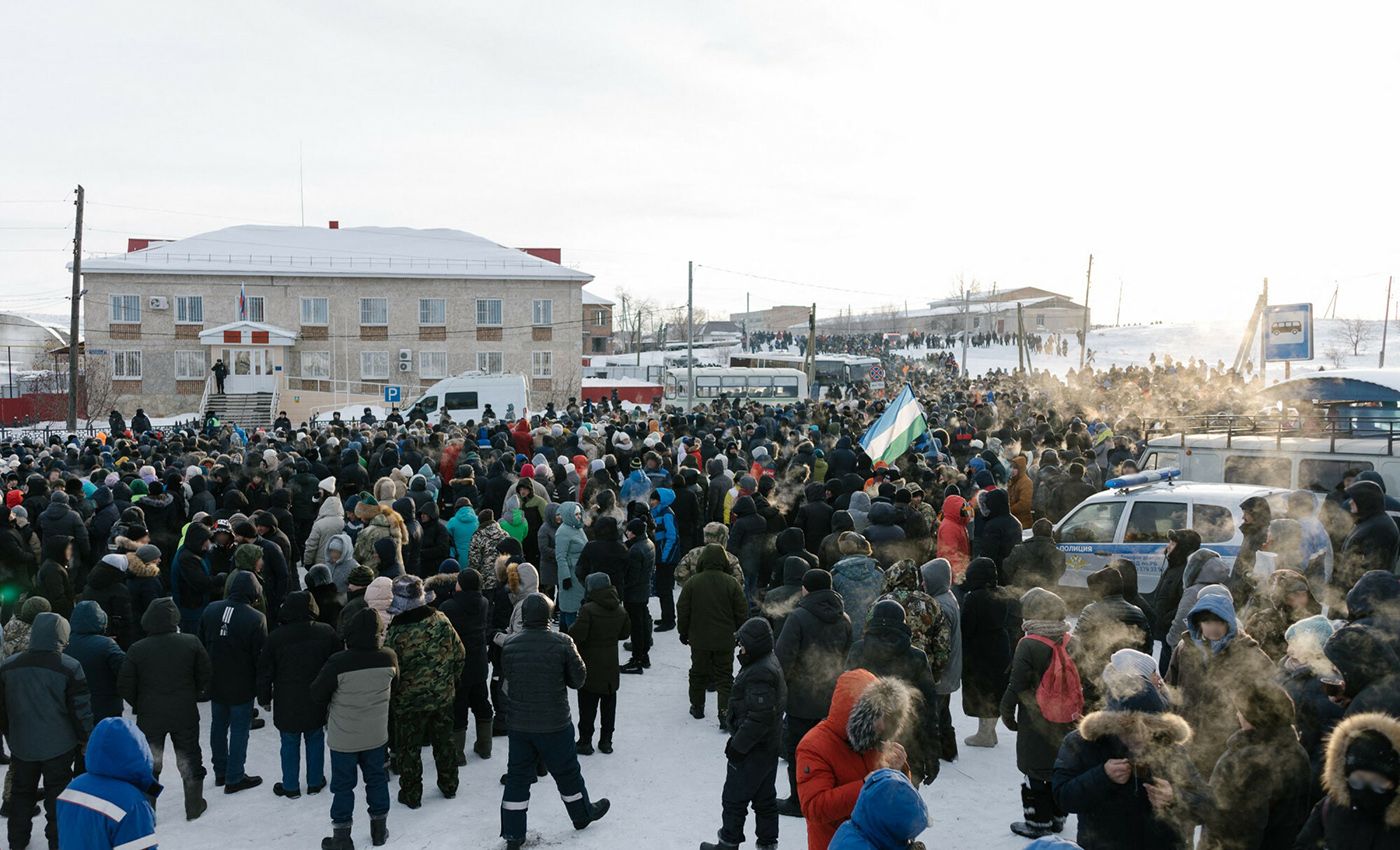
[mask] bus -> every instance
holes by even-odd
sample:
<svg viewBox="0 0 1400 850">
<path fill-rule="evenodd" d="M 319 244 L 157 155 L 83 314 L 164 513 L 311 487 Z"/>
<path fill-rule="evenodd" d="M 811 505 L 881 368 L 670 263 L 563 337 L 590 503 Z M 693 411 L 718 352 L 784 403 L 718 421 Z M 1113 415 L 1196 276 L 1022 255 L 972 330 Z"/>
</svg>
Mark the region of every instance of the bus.
<svg viewBox="0 0 1400 850">
<path fill-rule="evenodd" d="M 815 379 L 818 386 L 823 387 L 869 382 L 869 369 L 880 364 L 880 359 L 875 357 L 840 354 L 819 354 L 815 358 Z M 730 366 L 757 368 L 785 368 L 804 369 L 805 357 L 796 353 L 774 352 L 759 352 L 761 353 L 731 355 L 729 359 Z"/>
<path fill-rule="evenodd" d="M 787 404 L 802 401 L 807 398 L 808 385 L 805 373 L 798 369 L 729 367 L 695 367 L 693 371 L 695 383 L 694 399 L 696 403 L 707 404 L 723 397 L 727 399 L 740 398 L 766 404 Z M 667 403 L 685 404 L 688 396 L 687 368 L 668 369 L 664 379 L 664 398 Z"/>
</svg>

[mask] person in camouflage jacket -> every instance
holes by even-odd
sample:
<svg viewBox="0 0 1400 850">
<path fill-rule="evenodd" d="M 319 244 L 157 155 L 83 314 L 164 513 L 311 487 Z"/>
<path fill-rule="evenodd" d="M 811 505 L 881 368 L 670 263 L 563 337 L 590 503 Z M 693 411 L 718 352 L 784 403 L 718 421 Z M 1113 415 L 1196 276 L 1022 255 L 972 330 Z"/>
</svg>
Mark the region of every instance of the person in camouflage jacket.
<svg viewBox="0 0 1400 850">
<path fill-rule="evenodd" d="M 892 599 L 900 603 L 906 613 L 906 621 L 911 633 L 911 646 L 924 652 L 928 659 L 931 673 L 937 679 L 941 677 L 951 657 L 953 640 L 951 623 L 939 604 L 922 589 L 920 569 L 913 560 L 905 559 L 894 563 L 886 572 L 881 596 L 876 600 Z"/>
<path fill-rule="evenodd" d="M 415 576 L 406 575 L 395 578 L 390 612 L 393 616 L 384 643 L 399 659 L 400 675 L 390 703 L 391 741 L 395 771 L 400 774 L 399 802 L 414 810 L 422 805 L 422 746 L 430 743 L 437 771 L 437 785 L 447 799 L 455 796 L 458 788 L 458 769 L 454 740 L 454 704 L 456 684 L 465 664 L 465 649 L 450 621 L 440 612 L 429 606 L 422 580 Z"/>
<path fill-rule="evenodd" d="M 699 572 L 699 562 L 706 545 L 713 543 L 726 548 L 730 532 L 728 526 L 718 522 L 712 522 L 705 525 L 703 532 L 703 543 L 683 555 L 675 571 L 675 582 L 677 586 L 683 586 L 687 580 Z M 737 557 L 725 549 L 730 571 L 743 587 L 744 580 L 742 568 Z"/>
<path fill-rule="evenodd" d="M 469 546 L 467 565 L 479 572 L 482 577 L 482 592 L 488 595 L 498 587 L 499 583 L 495 568 L 496 561 L 499 554 L 498 545 L 509 536 L 495 519 L 494 513 L 488 508 L 478 512 L 479 527 L 472 537 Z"/>
</svg>

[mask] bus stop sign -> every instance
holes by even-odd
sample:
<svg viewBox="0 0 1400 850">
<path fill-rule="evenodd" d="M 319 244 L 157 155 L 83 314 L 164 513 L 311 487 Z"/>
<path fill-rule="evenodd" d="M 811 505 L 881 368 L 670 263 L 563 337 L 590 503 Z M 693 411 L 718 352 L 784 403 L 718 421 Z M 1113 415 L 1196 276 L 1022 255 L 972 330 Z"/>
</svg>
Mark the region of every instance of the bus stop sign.
<svg viewBox="0 0 1400 850">
<path fill-rule="evenodd" d="M 1311 303 L 1266 306 L 1263 314 L 1265 342 L 1265 360 L 1272 361 L 1312 360 L 1314 356 L 1314 340 Z"/>
</svg>

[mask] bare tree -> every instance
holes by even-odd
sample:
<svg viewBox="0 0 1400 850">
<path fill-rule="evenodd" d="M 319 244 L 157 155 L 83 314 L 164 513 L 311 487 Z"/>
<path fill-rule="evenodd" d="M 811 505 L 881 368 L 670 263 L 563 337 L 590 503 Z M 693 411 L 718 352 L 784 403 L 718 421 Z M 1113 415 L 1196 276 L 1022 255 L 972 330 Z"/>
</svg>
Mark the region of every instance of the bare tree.
<svg viewBox="0 0 1400 850">
<path fill-rule="evenodd" d="M 1353 356 L 1358 356 L 1369 341 L 1373 338 L 1375 329 L 1373 324 L 1367 320 L 1354 318 L 1342 319 L 1345 339 L 1351 346 Z"/>
<path fill-rule="evenodd" d="M 1337 345 L 1331 345 L 1322 353 L 1334 368 L 1340 369 L 1346 367 L 1347 357 L 1347 353 L 1344 347 Z"/>
</svg>

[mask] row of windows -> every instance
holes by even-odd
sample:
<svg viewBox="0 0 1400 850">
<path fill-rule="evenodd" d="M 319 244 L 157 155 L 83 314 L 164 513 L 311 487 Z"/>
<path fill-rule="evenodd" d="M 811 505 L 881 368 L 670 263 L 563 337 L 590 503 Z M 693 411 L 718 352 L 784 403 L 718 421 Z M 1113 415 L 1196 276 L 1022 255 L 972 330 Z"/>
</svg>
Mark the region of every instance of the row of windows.
<svg viewBox="0 0 1400 850">
<path fill-rule="evenodd" d="M 140 323 L 142 306 L 139 295 L 113 294 L 110 301 L 110 323 Z M 329 324 L 329 299 L 324 297 L 305 297 L 300 299 L 300 324 L 306 326 L 324 326 Z M 359 300 L 360 325 L 387 326 L 389 318 L 389 298 L 367 297 Z M 203 295 L 175 297 L 175 319 L 177 324 L 204 324 Z M 418 302 L 418 321 L 421 326 L 446 326 L 446 298 L 420 298 Z M 476 325 L 484 327 L 501 327 L 504 323 L 502 299 L 476 299 Z M 553 324 L 553 299 L 534 299 L 532 303 L 532 326 L 548 326 Z M 266 322 L 265 300 L 263 296 L 246 296 L 244 320 L 256 322 Z"/>
<path fill-rule="evenodd" d="M 181 350 L 175 352 L 176 380 L 204 380 L 208 368 L 207 353 L 202 350 Z M 333 354 L 329 351 L 302 351 L 301 356 L 301 377 L 309 379 L 331 379 Z M 142 350 L 113 351 L 113 380 L 140 380 L 142 376 Z M 366 351 L 360 353 L 360 375 L 362 379 L 387 379 L 391 376 L 389 351 Z M 444 351 L 419 351 L 418 376 L 427 379 L 440 379 L 448 376 L 448 353 Z M 499 351 L 477 351 L 476 356 L 476 370 L 491 374 L 504 372 L 504 354 Z M 553 352 L 535 350 L 531 355 L 531 375 L 535 378 L 553 378 Z"/>
</svg>

